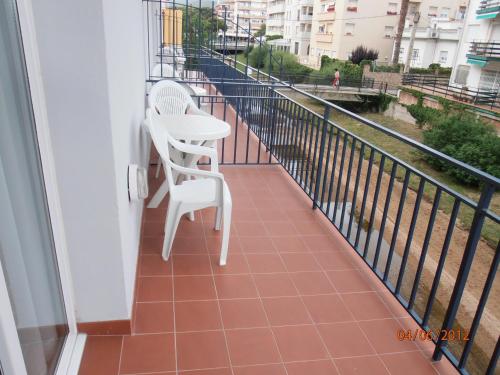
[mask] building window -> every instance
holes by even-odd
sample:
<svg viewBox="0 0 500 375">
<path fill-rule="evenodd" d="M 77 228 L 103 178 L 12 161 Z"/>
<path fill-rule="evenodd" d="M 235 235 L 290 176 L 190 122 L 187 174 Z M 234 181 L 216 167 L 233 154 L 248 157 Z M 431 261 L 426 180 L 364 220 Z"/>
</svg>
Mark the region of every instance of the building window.
<svg viewBox="0 0 500 375">
<path fill-rule="evenodd" d="M 349 0 L 348 3 L 347 7 L 347 11 L 352 12 L 357 12 L 358 8 L 358 0 Z"/>
<path fill-rule="evenodd" d="M 460 6 L 458 11 L 457 13 L 457 17 L 455 17 L 459 20 L 463 20 L 465 19 L 466 11 L 467 8 L 464 6 Z"/>
<path fill-rule="evenodd" d="M 388 8 L 387 13 L 389 15 L 397 15 L 398 12 L 397 11 L 398 4 L 393 2 L 391 2 L 388 4 Z"/>
<path fill-rule="evenodd" d="M 294 52 L 297 56 L 299 53 L 299 42 L 295 42 L 294 48 Z"/>
<path fill-rule="evenodd" d="M 448 59 L 448 51 L 440 51 L 439 56 L 439 63 L 442 64 L 446 64 Z"/>
<path fill-rule="evenodd" d="M 496 71 L 484 70 L 482 70 L 479 83 L 479 89 L 484 90 L 492 90 L 497 91 L 500 87 L 500 72 Z"/>
<path fill-rule="evenodd" d="M 409 18 L 413 18 L 413 17 L 418 10 L 419 4 L 414 3 L 410 3 L 408 9 L 407 15 L 411 17 Z"/>
<path fill-rule="evenodd" d="M 398 61 L 399 63 L 403 63 L 405 55 L 405 51 L 403 47 L 401 47 L 400 50 Z"/>
<path fill-rule="evenodd" d="M 459 65 L 456 72 L 455 76 L 454 83 L 462 85 L 466 85 L 467 83 L 468 75 L 470 70 L 470 66 L 466 65 Z"/>
<path fill-rule="evenodd" d="M 449 17 L 450 9 L 451 8 L 442 7 L 444 8 L 441 8 L 440 14 L 440 18 L 447 18 Z"/>
<path fill-rule="evenodd" d="M 325 33 L 325 25 L 323 24 L 318 26 L 320 27 L 319 28 L 318 32 L 321 33 Z"/>
<path fill-rule="evenodd" d="M 393 36 L 394 28 L 393 26 L 385 26 L 385 29 L 384 34 L 385 38 L 391 38 Z"/>
<path fill-rule="evenodd" d="M 354 31 L 355 25 L 354 23 L 346 23 L 345 26 L 345 35 L 350 36 L 354 35 Z"/>
<path fill-rule="evenodd" d="M 430 6 L 429 8 L 428 15 L 430 17 L 437 17 L 438 11 L 438 7 L 434 6 Z"/>
<path fill-rule="evenodd" d="M 417 64 L 419 60 L 419 49 L 413 49 L 412 53 L 412 57 L 411 60 L 412 64 L 411 65 Z"/>
</svg>

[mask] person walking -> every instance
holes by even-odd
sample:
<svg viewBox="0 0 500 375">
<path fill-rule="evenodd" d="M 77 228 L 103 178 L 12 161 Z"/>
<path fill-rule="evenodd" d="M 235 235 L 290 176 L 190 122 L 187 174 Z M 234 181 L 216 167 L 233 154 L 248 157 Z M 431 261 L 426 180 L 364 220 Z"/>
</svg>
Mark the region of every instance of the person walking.
<svg viewBox="0 0 500 375">
<path fill-rule="evenodd" d="M 340 71 L 339 73 L 338 69 L 335 69 L 334 79 L 333 84 L 334 88 L 335 88 L 339 89 L 340 81 Z"/>
</svg>

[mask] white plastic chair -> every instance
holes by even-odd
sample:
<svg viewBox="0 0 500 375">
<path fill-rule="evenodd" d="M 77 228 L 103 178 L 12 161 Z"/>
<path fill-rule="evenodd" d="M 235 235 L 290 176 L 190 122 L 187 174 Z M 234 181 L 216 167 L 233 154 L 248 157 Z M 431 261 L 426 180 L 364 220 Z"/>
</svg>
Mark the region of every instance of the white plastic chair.
<svg viewBox="0 0 500 375">
<path fill-rule="evenodd" d="M 162 252 L 163 259 L 168 260 L 177 228 L 180 220 L 183 215 L 190 212 L 210 207 L 216 207 L 215 230 L 223 230 L 220 260 L 220 266 L 226 265 L 229 240 L 231 220 L 232 202 L 230 192 L 222 174 L 218 172 L 217 151 L 212 148 L 180 142 L 171 137 L 159 121 L 159 114 L 148 108 L 146 124 L 155 146 L 163 161 L 164 170 L 170 191 L 165 228 L 165 235 Z M 169 156 L 170 146 L 180 152 L 210 157 L 210 171 L 187 168 L 174 163 Z M 193 180 L 184 180 L 181 184 L 176 184 L 173 175 L 173 170 L 178 173 L 198 177 Z"/>
<path fill-rule="evenodd" d="M 155 65 L 151 73 L 153 77 L 157 77 L 175 79 L 179 79 L 181 78 L 180 74 L 176 71 L 172 65 L 163 63 L 164 64 L 159 64 Z M 183 84 L 181 85 L 189 91 L 191 95 L 199 96 L 203 96 L 207 95 L 207 90 L 204 88 L 195 85 Z"/>
<path fill-rule="evenodd" d="M 211 115 L 201 110 L 197 107 L 189 93 L 177 82 L 167 80 L 163 80 L 156 83 L 151 89 L 148 98 L 149 107 L 155 109 L 158 113 L 163 115 L 168 114 L 184 114 L 188 113 L 198 115 L 209 116 Z M 155 175 L 158 179 L 161 166 L 161 158 L 159 158 Z M 194 158 L 190 157 L 188 166 L 198 163 L 199 158 Z M 180 154 L 175 156 L 175 151 L 173 151 L 173 157 L 176 162 L 180 162 L 179 158 Z M 215 142 L 210 143 L 205 146 L 213 147 Z"/>
<path fill-rule="evenodd" d="M 169 80 L 163 80 L 154 84 L 149 92 L 148 99 L 149 107 L 154 108 L 161 114 L 183 114 L 188 112 L 192 114 L 209 116 L 211 115 L 199 109 L 189 94 L 179 83 Z M 172 107 L 172 103 L 176 105 L 176 101 L 172 102 L 173 97 L 183 102 L 184 107 L 183 112 L 177 106 Z"/>
</svg>

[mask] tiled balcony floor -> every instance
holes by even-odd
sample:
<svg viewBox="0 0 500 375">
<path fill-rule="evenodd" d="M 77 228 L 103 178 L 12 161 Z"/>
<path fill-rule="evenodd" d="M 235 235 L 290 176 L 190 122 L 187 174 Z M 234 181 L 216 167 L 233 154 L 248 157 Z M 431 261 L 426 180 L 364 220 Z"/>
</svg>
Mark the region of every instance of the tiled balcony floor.
<svg viewBox="0 0 500 375">
<path fill-rule="evenodd" d="M 79 375 L 120 374 L 141 374 L 244 375 L 249 374 L 264 375 L 382 374 L 447 374 L 456 372 L 445 359 L 434 365 L 430 360 L 432 345 L 398 341 L 396 334 L 399 328 L 417 328 L 407 314 L 319 212 L 314 211 L 303 193 L 279 166 L 222 167 L 234 201 L 232 233 L 227 267 L 218 266 L 220 237 L 213 229 L 213 211 L 206 210 L 198 214 L 195 221 L 182 220 L 174 243 L 173 256 L 165 263 L 160 256 L 166 203 L 157 209 L 146 209 L 139 260 L 133 330 L 131 336 L 89 336 Z M 159 181 L 152 179 L 153 191 Z"/>
</svg>

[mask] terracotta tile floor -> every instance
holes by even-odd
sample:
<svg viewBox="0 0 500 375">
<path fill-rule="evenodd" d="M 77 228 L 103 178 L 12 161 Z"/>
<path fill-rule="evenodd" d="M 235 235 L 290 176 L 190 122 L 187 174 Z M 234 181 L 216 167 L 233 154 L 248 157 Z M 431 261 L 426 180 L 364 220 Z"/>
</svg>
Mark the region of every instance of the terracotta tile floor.
<svg viewBox="0 0 500 375">
<path fill-rule="evenodd" d="M 121 374 L 233 374 L 297 375 L 348 374 L 447 374 L 456 372 L 445 359 L 438 365 L 431 363 L 428 347 L 397 341 L 396 330 L 413 324 L 405 311 L 390 301 L 392 297 L 323 217 L 310 209 L 310 203 L 279 166 L 231 167 L 222 168 L 231 190 L 235 204 L 228 264 L 225 268 L 218 265 L 219 233 L 213 230 L 213 211 L 207 210 L 197 214 L 194 223 L 183 219 L 175 240 L 171 259 L 165 263 L 160 256 L 165 207 L 145 210 L 143 238 L 140 251 L 132 336 L 93 336 L 88 338 L 80 375 Z M 299 229 L 305 221 L 320 228 L 320 234 L 303 234 Z M 265 199 L 274 202 L 263 209 L 257 203 Z M 283 203 L 291 200 L 298 202 L 292 207 Z M 278 194 L 272 189 L 275 185 L 281 186 Z M 254 189 L 255 181 L 259 181 L 259 189 Z"/>
<path fill-rule="evenodd" d="M 400 328 L 417 328 L 415 323 L 330 224 L 320 213 L 311 209 L 311 203 L 280 166 L 226 166 L 221 168 L 229 185 L 233 199 L 233 218 L 228 263 L 225 268 L 218 265 L 220 236 L 213 228 L 214 210 L 197 212 L 195 221 L 182 220 L 175 239 L 171 258 L 165 263 L 160 257 L 166 206 L 165 200 L 158 209 L 145 209 L 137 278 L 132 336 L 92 336 L 88 339 L 79 375 L 124 374 L 246 375 L 423 374 L 456 374 L 454 369 L 444 358 L 440 363 L 432 364 L 428 346 L 398 341 L 396 331 Z M 251 139 L 251 158 L 259 153 L 255 139 Z M 232 141 L 228 139 L 224 152 L 230 158 Z M 151 178 L 151 191 L 155 191 L 161 181 Z M 239 137 L 238 147 L 246 143 L 245 137 Z M 241 134 L 248 134 L 240 122 Z M 245 160 L 239 150 L 237 160 Z"/>
</svg>

